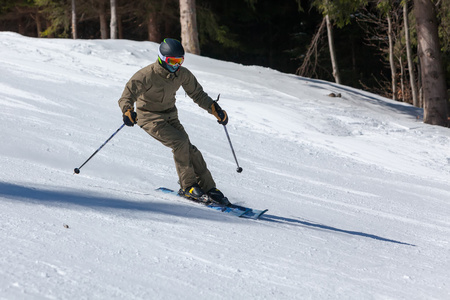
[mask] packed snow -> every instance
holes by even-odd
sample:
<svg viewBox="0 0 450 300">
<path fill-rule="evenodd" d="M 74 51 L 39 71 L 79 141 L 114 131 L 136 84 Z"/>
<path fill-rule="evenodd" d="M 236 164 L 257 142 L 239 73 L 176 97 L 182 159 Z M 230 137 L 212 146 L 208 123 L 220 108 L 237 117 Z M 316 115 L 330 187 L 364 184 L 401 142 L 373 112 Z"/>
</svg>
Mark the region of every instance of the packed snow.
<svg viewBox="0 0 450 300">
<path fill-rule="evenodd" d="M 27 38 L 14 33 L 0 32 L 0 165 L 0 299 L 450 299 L 450 129 L 422 124 L 422 110 L 363 91 L 332 83 L 295 76 L 256 66 L 248 66 L 187 54 L 184 65 L 192 71 L 209 95 L 215 99 L 220 93 L 220 104 L 228 113 L 230 120 L 227 128 L 243 173 L 238 173 L 223 127 L 213 117 L 199 107 L 180 89 L 176 95 L 180 119 L 194 144 L 200 149 L 219 188 L 235 203 L 269 211 L 259 220 L 237 218 L 154 190 L 159 187 L 178 188 L 176 173 L 170 149 L 164 147 L 137 126 L 124 128 L 83 167 L 78 175 L 72 173 L 122 125 L 122 115 L 117 103 L 126 82 L 136 71 L 156 60 L 158 44 L 123 40 L 76 40 Z M 342 97 L 329 97 L 330 92 Z"/>
</svg>

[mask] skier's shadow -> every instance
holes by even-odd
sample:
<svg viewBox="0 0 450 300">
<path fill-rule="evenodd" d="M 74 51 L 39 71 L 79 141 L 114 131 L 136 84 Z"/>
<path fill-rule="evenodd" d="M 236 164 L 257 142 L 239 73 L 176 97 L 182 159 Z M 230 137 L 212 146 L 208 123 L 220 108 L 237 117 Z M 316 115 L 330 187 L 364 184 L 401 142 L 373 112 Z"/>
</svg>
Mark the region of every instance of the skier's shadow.
<svg viewBox="0 0 450 300">
<path fill-rule="evenodd" d="M 66 189 L 68 190 L 50 190 L 43 188 L 30 187 L 11 183 L 0 182 L 0 202 L 4 198 L 10 201 L 28 202 L 38 204 L 43 204 L 47 206 L 64 207 L 74 209 L 82 209 L 83 207 L 96 210 L 102 213 L 111 214 L 115 214 L 114 210 L 118 210 L 134 212 L 142 212 L 157 213 L 177 216 L 191 218 L 198 218 L 199 214 L 191 212 L 190 208 L 182 204 L 168 202 L 142 201 L 137 201 L 120 199 L 115 197 L 96 195 L 92 192 L 82 190 L 77 191 Z M 215 220 L 213 214 L 208 214 L 201 217 L 208 218 Z M 130 217 L 136 218 L 137 214 L 131 214 Z"/>
<path fill-rule="evenodd" d="M 281 217 L 273 215 L 269 215 L 265 214 L 265 215 L 261 216 L 260 220 L 277 223 L 284 224 L 306 227 L 311 228 L 318 230 L 337 232 L 351 235 L 374 239 L 380 241 L 394 243 L 402 245 L 411 246 L 415 247 L 416 245 L 398 241 L 382 237 L 375 235 L 362 232 L 346 230 L 326 225 L 314 223 L 308 221 L 290 218 Z"/>
</svg>

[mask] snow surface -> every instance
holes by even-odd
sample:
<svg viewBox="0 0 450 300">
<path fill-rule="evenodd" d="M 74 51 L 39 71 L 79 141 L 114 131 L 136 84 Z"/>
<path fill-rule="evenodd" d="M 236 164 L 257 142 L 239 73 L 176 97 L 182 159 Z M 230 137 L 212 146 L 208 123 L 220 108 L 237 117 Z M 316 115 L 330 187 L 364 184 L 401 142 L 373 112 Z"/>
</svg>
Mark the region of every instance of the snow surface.
<svg viewBox="0 0 450 300">
<path fill-rule="evenodd" d="M 123 123 L 117 101 L 129 76 L 156 59 L 158 45 L 150 42 L 46 39 L 28 38 L 3 31 L 0 35 L 0 162 L 2 171 L 0 175 L 0 299 L 450 299 L 450 130 L 445 128 L 426 125 L 421 122 L 422 110 L 359 90 L 327 82 L 299 77 L 256 66 L 245 66 L 187 54 L 185 64 L 214 99 L 220 93 L 220 103 L 230 116 L 228 130 L 243 172 L 239 175 L 223 129 L 214 118 L 192 102 L 181 88 L 177 94 L 180 117 L 193 143 L 201 150 L 220 189 L 234 202 L 270 211 L 260 220 L 239 219 L 153 190 L 161 186 L 177 188 L 177 179 L 170 149 L 163 147 L 138 127 L 124 128 L 76 175 L 72 173 Z M 328 97 L 331 92 L 343 94 L 341 98 Z"/>
</svg>

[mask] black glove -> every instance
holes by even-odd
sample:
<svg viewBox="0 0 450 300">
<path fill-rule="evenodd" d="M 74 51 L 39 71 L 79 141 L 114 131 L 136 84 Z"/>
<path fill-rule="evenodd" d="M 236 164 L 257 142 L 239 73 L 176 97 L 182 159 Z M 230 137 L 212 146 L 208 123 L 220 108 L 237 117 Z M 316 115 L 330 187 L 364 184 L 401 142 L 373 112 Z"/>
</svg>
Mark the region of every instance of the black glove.
<svg viewBox="0 0 450 300">
<path fill-rule="evenodd" d="M 218 119 L 218 123 L 224 125 L 226 125 L 228 122 L 228 117 L 226 111 L 222 110 L 220 106 L 219 106 L 217 102 L 214 102 L 211 107 L 212 111 L 212 114 Z"/>
<path fill-rule="evenodd" d="M 137 116 L 136 111 L 135 113 L 133 109 L 128 109 L 123 115 L 123 122 L 128 126 L 135 126 L 133 125 L 137 123 Z"/>
</svg>

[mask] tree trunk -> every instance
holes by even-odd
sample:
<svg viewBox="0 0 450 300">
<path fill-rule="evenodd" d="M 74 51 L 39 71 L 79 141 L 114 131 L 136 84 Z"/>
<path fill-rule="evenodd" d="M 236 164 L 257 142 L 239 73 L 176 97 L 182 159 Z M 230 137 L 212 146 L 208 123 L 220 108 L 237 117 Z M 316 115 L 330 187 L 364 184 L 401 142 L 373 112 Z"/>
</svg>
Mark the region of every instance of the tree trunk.
<svg viewBox="0 0 450 300">
<path fill-rule="evenodd" d="M 393 100 L 397 100 L 397 88 L 396 71 L 394 57 L 394 49 L 393 34 L 392 23 L 390 15 L 390 13 L 389 12 L 387 16 L 388 26 L 388 30 L 389 50 L 389 57 L 391 72 L 392 93 L 392 98 Z"/>
<path fill-rule="evenodd" d="M 99 1 L 98 2 L 98 10 L 100 25 L 100 29 L 101 39 L 108 39 L 108 28 L 106 14 L 106 5 L 105 0 L 101 0 Z"/>
<path fill-rule="evenodd" d="M 111 13 L 110 28 L 110 38 L 113 39 L 117 39 L 117 5 L 116 0 L 110 0 Z"/>
<path fill-rule="evenodd" d="M 200 47 L 199 45 L 198 34 L 196 16 L 196 9 L 195 0 L 180 0 L 180 13 L 181 35 L 181 41 L 184 48 L 186 52 L 195 54 L 200 55 Z"/>
<path fill-rule="evenodd" d="M 101 11 L 99 16 L 100 22 L 100 27 L 101 39 L 108 39 L 108 32 L 107 28 L 108 28 L 107 24 L 106 13 L 103 11 Z"/>
<path fill-rule="evenodd" d="M 331 60 L 332 64 L 333 74 L 336 83 L 341 84 L 339 68 L 338 67 L 337 62 L 335 49 L 333 35 L 333 27 L 331 23 L 328 15 L 326 15 L 327 32 L 330 55 Z"/>
<path fill-rule="evenodd" d="M 413 103 L 414 106 L 419 107 L 419 103 L 417 93 L 416 81 L 415 77 L 414 66 L 412 55 L 412 52 L 410 38 L 409 24 L 408 15 L 408 1 L 406 1 L 403 8 L 404 21 L 405 33 L 405 39 L 407 54 L 407 58 L 409 74 L 411 90 Z"/>
<path fill-rule="evenodd" d="M 71 18 L 72 30 L 72 37 L 73 39 L 77 39 L 77 27 L 76 10 L 76 5 L 75 0 L 72 0 L 71 3 L 71 14 L 72 20 Z"/>
<path fill-rule="evenodd" d="M 41 16 L 39 12 L 36 12 L 35 18 L 37 33 L 37 37 L 41 37 L 41 34 L 43 30 L 41 22 L 42 20 L 41 21 Z"/>
<path fill-rule="evenodd" d="M 156 12 L 149 12 L 147 18 L 148 39 L 150 41 L 160 43 L 161 41 L 161 36 L 158 24 L 158 13 Z"/>
<path fill-rule="evenodd" d="M 403 63 L 401 55 L 399 58 L 400 73 L 400 77 L 401 95 L 401 101 L 404 102 L 405 102 L 406 98 L 405 97 L 405 90 L 404 79 L 405 75 Z"/>
<path fill-rule="evenodd" d="M 416 19 L 418 42 L 420 51 L 419 54 L 420 59 L 424 100 L 424 122 L 428 124 L 446 126 L 448 121 L 447 100 L 447 90 L 444 71 L 442 66 L 442 62 L 438 34 L 438 27 L 436 13 L 434 9 L 434 5 L 431 0 L 414 0 L 414 8 Z"/>
<path fill-rule="evenodd" d="M 418 70 L 419 70 L 417 74 L 418 92 L 419 103 L 419 107 L 423 108 L 423 93 L 422 76 L 420 70 L 422 69 L 421 66 L 420 55 L 419 57 L 420 49 L 420 45 L 418 44 L 417 48 L 417 52 L 418 64 L 417 62 Z"/>
<path fill-rule="evenodd" d="M 120 39 L 124 39 L 124 35 L 122 21 L 121 14 L 119 14 L 121 13 L 117 14 L 118 33 L 119 40 Z"/>
</svg>

